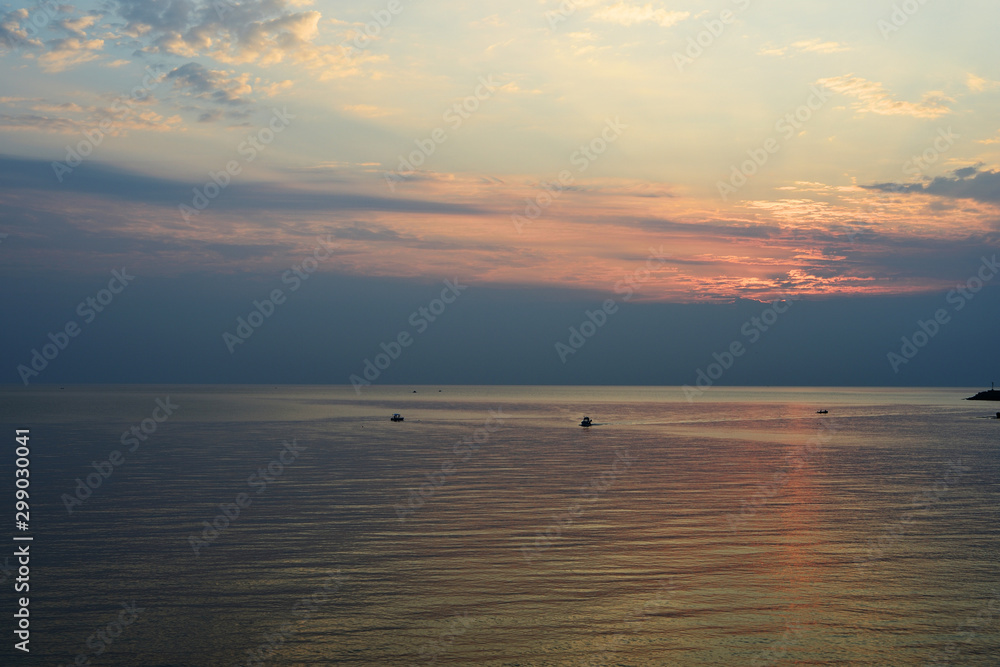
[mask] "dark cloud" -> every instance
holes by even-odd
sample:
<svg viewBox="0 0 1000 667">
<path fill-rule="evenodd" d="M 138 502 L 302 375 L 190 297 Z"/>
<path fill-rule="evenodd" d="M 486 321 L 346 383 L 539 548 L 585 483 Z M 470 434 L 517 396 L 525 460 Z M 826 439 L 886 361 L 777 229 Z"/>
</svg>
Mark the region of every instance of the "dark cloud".
<svg viewBox="0 0 1000 667">
<path fill-rule="evenodd" d="M 904 184 L 894 183 L 881 183 L 861 187 L 871 190 L 906 194 L 911 193 L 921 193 L 951 198 L 971 199 L 982 202 L 993 203 L 1000 202 L 1000 171 L 982 170 L 977 167 L 966 167 L 954 171 L 949 175 L 937 177 L 928 182 Z"/>
<path fill-rule="evenodd" d="M 173 80 L 177 88 L 184 89 L 197 98 L 209 101 L 216 104 L 236 106 L 253 104 L 253 100 L 245 96 L 250 91 L 250 87 L 246 82 L 244 77 L 231 76 L 227 72 L 216 70 L 210 70 L 199 64 L 192 62 L 174 69 L 165 76 L 169 80 Z"/>
<path fill-rule="evenodd" d="M 86 254 L 89 259 L 114 257 L 146 258 L 167 255 L 217 256 L 223 259 L 237 261 L 271 256 L 287 251 L 287 247 L 276 244 L 213 243 L 194 239 L 136 237 L 121 229 L 120 216 L 110 214 L 103 220 L 104 224 L 100 230 L 85 229 L 76 225 L 66 216 L 58 212 L 35 210 L 29 203 L 7 202 L 1 226 L 16 243 L 19 252 L 51 257 Z M 101 259 L 98 263 L 109 261 Z"/>
<path fill-rule="evenodd" d="M 293 211 L 315 211 L 348 210 L 457 214 L 478 214 L 486 212 L 476 207 L 435 201 L 427 201 L 359 194 L 305 191 L 278 186 L 258 184 L 239 187 L 233 186 L 226 190 L 236 190 L 226 203 L 220 202 L 220 208 L 227 207 L 237 210 L 247 209 L 252 210 L 262 209 Z"/>
<path fill-rule="evenodd" d="M 394 230 L 386 228 L 374 228 L 370 226 L 357 224 L 351 227 L 342 228 L 334 230 L 332 234 L 335 238 L 347 240 L 378 241 L 386 241 L 391 242 L 403 240 L 403 236 Z"/>
<path fill-rule="evenodd" d="M 213 110 L 211 111 L 206 111 L 199 113 L 197 120 L 201 123 L 207 123 L 214 122 L 218 120 L 222 117 L 222 112 L 217 110 Z"/>
<path fill-rule="evenodd" d="M 183 203 L 190 205 L 193 187 L 203 187 L 206 181 L 186 182 L 164 179 L 90 162 L 78 166 L 58 183 L 51 162 L 0 156 L 0 192 L 32 190 L 49 193 L 68 192 L 103 196 L 115 199 L 175 207 Z M 451 214 L 480 214 L 482 210 L 475 207 L 444 202 L 337 192 L 306 191 L 270 184 L 238 183 L 229 186 L 212 204 L 211 210 L 248 212 L 273 211 L 343 211 L 348 210 Z"/>
</svg>

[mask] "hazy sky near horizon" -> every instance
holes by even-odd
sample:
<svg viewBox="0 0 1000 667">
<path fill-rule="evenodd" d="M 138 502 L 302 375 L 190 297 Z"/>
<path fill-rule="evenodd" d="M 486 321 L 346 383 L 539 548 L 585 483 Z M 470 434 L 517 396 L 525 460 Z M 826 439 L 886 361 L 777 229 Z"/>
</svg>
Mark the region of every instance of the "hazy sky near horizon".
<svg viewBox="0 0 1000 667">
<path fill-rule="evenodd" d="M 393 2 L 109 0 L 71 4 L 0 4 L 0 126 L 3 232 L 24 240 L 23 251 L 3 258 L 9 269 L 57 260 L 61 269 L 93 273 L 124 262 L 166 275 L 211 265 L 220 272 L 279 269 L 330 234 L 337 246 L 336 259 L 321 270 L 360 276 L 437 279 L 456 274 L 475 284 L 582 288 L 607 291 L 657 256 L 639 296 L 647 300 L 730 301 L 736 296 L 903 294 L 946 290 L 971 276 L 1000 239 L 1000 84 L 997 3 L 724 1 L 708 3 L 571 0 L 564 2 Z"/>
</svg>

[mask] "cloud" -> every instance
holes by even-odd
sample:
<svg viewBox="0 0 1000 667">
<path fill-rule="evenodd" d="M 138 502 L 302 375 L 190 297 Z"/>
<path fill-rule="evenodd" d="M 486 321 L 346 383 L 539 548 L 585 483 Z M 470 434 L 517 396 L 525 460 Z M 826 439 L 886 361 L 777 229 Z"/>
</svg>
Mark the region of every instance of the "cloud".
<svg viewBox="0 0 1000 667">
<path fill-rule="evenodd" d="M 62 29 L 80 38 L 86 38 L 86 30 L 96 24 L 101 18 L 95 15 L 88 15 L 77 18 L 69 18 L 58 21 L 58 24 Z"/>
<path fill-rule="evenodd" d="M 142 51 L 153 53 L 164 53 L 189 58 L 208 56 L 222 63 L 270 65 L 288 61 L 299 63 L 311 68 L 323 68 L 325 77 L 347 75 L 356 71 L 356 63 L 350 62 L 339 48 L 315 43 L 319 34 L 320 12 L 314 10 L 298 11 L 292 9 L 302 4 L 285 0 L 247 0 L 238 3 L 227 0 L 202 1 L 148 0 L 118 0 L 117 14 L 128 22 L 123 32 L 144 44 Z"/>
<path fill-rule="evenodd" d="M 507 27 L 507 22 L 501 18 L 499 14 L 493 14 L 471 23 L 471 25 L 475 27 L 487 26 L 497 28 Z"/>
<path fill-rule="evenodd" d="M 788 47 L 777 47 L 770 45 L 765 45 L 758 50 L 758 55 L 775 56 L 781 56 L 785 55 L 788 50 Z"/>
<path fill-rule="evenodd" d="M 977 141 L 977 143 L 987 145 L 991 145 L 1000 143 L 1000 132 L 995 136 L 990 138 Z"/>
<path fill-rule="evenodd" d="M 823 41 L 819 39 L 800 41 L 792 44 L 792 47 L 800 51 L 810 53 L 820 53 L 824 54 L 842 52 L 850 50 L 850 47 L 838 42 L 830 41 Z"/>
<path fill-rule="evenodd" d="M 690 17 L 690 12 L 668 11 L 662 8 L 654 9 L 651 3 L 641 6 L 628 4 L 622 0 L 613 5 L 601 8 L 593 13 L 590 20 L 621 25 L 626 27 L 647 22 L 654 23 L 663 27 L 670 27 Z"/>
<path fill-rule="evenodd" d="M 29 14 L 27 9 L 18 9 L 0 16 L 0 46 L 11 51 L 20 47 L 41 47 L 42 43 L 37 39 L 30 37 L 26 29 L 21 26 L 21 22 L 28 19 Z"/>
<path fill-rule="evenodd" d="M 980 93 L 990 89 L 994 89 L 1000 86 L 1000 82 L 988 80 L 968 72 L 966 84 L 970 91 Z"/>
<path fill-rule="evenodd" d="M 54 103 L 43 100 L 39 100 L 33 104 L 31 108 L 35 111 L 60 113 L 71 112 L 86 112 L 85 108 L 74 102 Z"/>
<path fill-rule="evenodd" d="M 953 171 L 950 175 L 937 177 L 927 183 L 884 183 L 862 186 L 866 189 L 884 192 L 893 192 L 902 194 L 921 193 L 951 198 L 970 199 L 987 203 L 1000 203 L 1000 171 L 981 170 L 977 167 L 967 167 Z"/>
<path fill-rule="evenodd" d="M 429 201 L 351 192 L 329 192 L 322 189 L 311 190 L 276 184 L 234 184 L 227 187 L 227 197 L 214 201 L 212 210 L 300 212 L 360 210 L 365 211 L 468 215 L 484 213 L 479 207 L 448 202 Z M 192 186 L 203 185 L 203 181 L 190 183 L 155 177 L 89 162 L 76 168 L 72 176 L 59 186 L 61 190 L 104 196 L 123 201 L 163 204 L 169 207 L 171 215 L 175 215 L 178 203 L 190 201 Z M 0 156 L 0 193 L 27 190 L 47 190 L 53 185 L 51 162 Z"/>
<path fill-rule="evenodd" d="M 791 50 L 802 53 L 815 53 L 826 54 L 842 52 L 850 50 L 851 48 L 839 42 L 829 41 L 823 41 L 819 39 L 813 39 L 811 40 L 804 40 L 795 42 L 788 46 L 778 47 L 767 45 L 761 48 L 758 52 L 759 55 L 784 56 Z"/>
<path fill-rule="evenodd" d="M 220 105 L 235 106 L 244 106 L 252 104 L 253 100 L 248 96 L 254 91 L 249 83 L 250 75 L 246 73 L 240 74 L 219 70 L 210 70 L 199 64 L 192 62 L 176 68 L 167 74 L 166 78 L 173 81 L 176 89 L 182 90 L 194 97 Z"/>
<path fill-rule="evenodd" d="M 848 74 L 844 76 L 820 79 L 817 83 L 837 92 L 859 99 L 852 108 L 863 113 L 869 112 L 881 115 L 903 115 L 918 118 L 933 119 L 952 112 L 946 103 L 954 101 L 940 92 L 934 91 L 926 93 L 920 102 L 896 101 L 882 84 Z"/>
<path fill-rule="evenodd" d="M 192 62 L 173 69 L 164 76 L 164 80 L 172 82 L 175 101 L 179 102 L 179 110 L 194 114 L 199 124 L 227 121 L 230 127 L 244 126 L 255 111 L 259 98 L 273 96 L 293 85 L 290 80 L 274 83 L 267 82 L 246 72 L 241 73 L 229 70 L 211 70 L 198 63 Z"/>
<path fill-rule="evenodd" d="M 105 42 L 100 39 L 82 39 L 75 37 L 55 40 L 48 43 L 49 51 L 39 56 L 38 61 L 43 71 L 47 73 L 56 73 L 61 72 L 71 67 L 92 61 L 98 58 Z"/>
<path fill-rule="evenodd" d="M 392 109 L 382 108 L 377 106 L 365 104 L 358 104 L 354 105 L 344 105 L 342 109 L 350 113 L 365 117 L 372 118 L 385 117 L 397 112 Z"/>
<path fill-rule="evenodd" d="M 25 209 L 26 231 L 40 239 L 35 255 L 18 258 L 25 263 L 106 264 L 120 260 L 167 272 L 218 264 L 219 257 L 229 257 L 233 270 L 284 262 L 283 256 L 320 232 L 334 235 L 345 249 L 337 271 L 372 276 L 435 276 L 453 271 L 490 284 L 527 284 L 608 290 L 661 244 L 670 256 L 643 287 L 643 299 L 714 300 L 742 295 L 760 298 L 794 289 L 806 294 L 858 294 L 903 293 L 940 288 L 973 254 L 1000 242 L 1000 235 L 972 213 L 942 221 L 931 213 L 920 233 L 912 232 L 911 212 L 927 206 L 917 198 L 865 227 L 859 244 L 848 235 L 857 229 L 858 201 L 843 207 L 805 200 L 791 202 L 786 212 L 762 206 L 721 217 L 717 208 L 700 208 L 690 199 L 658 198 L 659 213 L 651 213 L 649 201 L 637 199 L 633 181 L 607 183 L 602 193 L 571 190 L 525 236 L 497 234 L 497 218 L 507 218 L 511 203 L 538 189 L 535 183 L 424 180 L 412 198 L 388 195 L 379 179 L 343 163 L 316 165 L 314 177 L 300 172 L 276 182 L 235 181 L 191 227 L 179 220 L 177 204 L 190 200 L 193 182 L 163 179 L 87 161 L 56 189 L 49 162 L 0 157 L 0 196 L 8 210 Z M 978 169 L 956 171 L 954 179 L 974 180 Z M 860 187 L 851 196 L 882 199 Z M 54 226 L 35 223 L 49 215 Z"/>
<path fill-rule="evenodd" d="M 76 102 L 59 102 L 36 98 L 0 98 L 0 103 L 15 109 L 14 113 L 0 114 L 0 131 L 29 131 L 56 134 L 76 134 L 94 130 L 104 123 L 103 134 L 110 136 L 126 136 L 130 130 L 153 131 L 157 132 L 176 131 L 181 122 L 180 116 L 165 117 L 149 108 L 156 104 L 156 100 L 151 94 L 142 100 L 129 100 L 129 103 L 115 103 L 110 106 L 98 105 L 82 105 Z"/>
<path fill-rule="evenodd" d="M 72 119 L 53 117 L 35 114 L 0 114 L 0 131 L 37 131 L 51 133 L 73 134 L 83 131 L 84 127 L 80 122 Z"/>
</svg>

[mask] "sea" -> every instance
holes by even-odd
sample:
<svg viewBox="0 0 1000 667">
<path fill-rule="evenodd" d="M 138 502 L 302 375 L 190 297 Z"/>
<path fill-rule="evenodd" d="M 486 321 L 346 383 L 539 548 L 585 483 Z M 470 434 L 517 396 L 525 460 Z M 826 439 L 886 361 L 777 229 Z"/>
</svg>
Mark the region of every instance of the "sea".
<svg viewBox="0 0 1000 667">
<path fill-rule="evenodd" d="M 514 667 L 576 665 L 1000 665 L 1000 422 L 996 403 L 964 401 L 976 388 L 767 388 L 397 386 L 178 386 L 0 387 L 2 510 L 8 547 L 1 552 L 2 665 L 192 666 L 479 665 Z M 16 517 L 16 490 L 21 488 L 26 515 Z"/>
</svg>

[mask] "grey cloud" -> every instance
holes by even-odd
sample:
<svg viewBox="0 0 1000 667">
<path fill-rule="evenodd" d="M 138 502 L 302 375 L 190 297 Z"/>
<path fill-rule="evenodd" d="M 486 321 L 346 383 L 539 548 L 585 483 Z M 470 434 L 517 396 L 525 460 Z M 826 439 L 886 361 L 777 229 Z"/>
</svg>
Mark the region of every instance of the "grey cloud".
<svg viewBox="0 0 1000 667">
<path fill-rule="evenodd" d="M 250 86 L 238 77 L 229 76 L 227 72 L 216 70 L 210 70 L 199 64 L 192 62 L 174 69 L 166 75 L 168 80 L 173 80 L 177 88 L 184 89 L 197 98 L 209 101 L 216 104 L 236 106 L 253 104 L 253 100 L 242 95 L 250 90 Z"/>
<path fill-rule="evenodd" d="M 0 192 L 34 190 L 50 193 L 73 192 L 104 196 L 115 199 L 176 207 L 181 203 L 190 203 L 193 187 L 204 185 L 204 181 L 186 182 L 164 179 L 89 162 L 78 167 L 59 184 L 56 179 L 50 162 L 10 157 L 0 155 Z M 477 207 L 444 202 L 339 192 L 304 191 L 270 184 L 233 183 L 212 203 L 212 210 L 249 212 L 270 211 L 343 211 L 348 210 L 454 214 L 477 214 L 485 212 Z"/>
<path fill-rule="evenodd" d="M 26 9 L 17 9 L 0 16 L 0 46 L 7 50 L 12 50 L 25 47 L 38 47 L 42 46 L 40 41 L 31 37 L 21 23 L 30 16 Z"/>
<path fill-rule="evenodd" d="M 982 170 L 977 167 L 966 167 L 954 171 L 949 175 L 937 177 L 927 183 L 912 183 L 908 184 L 884 183 L 862 186 L 868 189 L 882 192 L 909 193 L 921 193 L 951 198 L 962 198 L 991 203 L 1000 202 L 1000 171 Z"/>
</svg>

